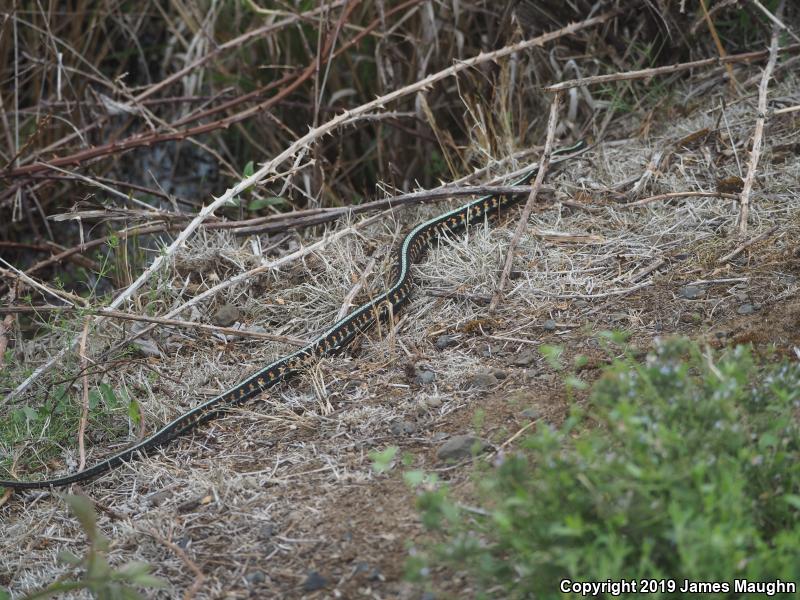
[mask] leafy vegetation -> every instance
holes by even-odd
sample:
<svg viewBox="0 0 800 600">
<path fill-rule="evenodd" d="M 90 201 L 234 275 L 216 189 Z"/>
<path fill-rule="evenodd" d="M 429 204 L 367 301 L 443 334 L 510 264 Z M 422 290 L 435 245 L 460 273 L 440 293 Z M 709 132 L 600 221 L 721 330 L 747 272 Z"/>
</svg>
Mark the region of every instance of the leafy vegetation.
<svg viewBox="0 0 800 600">
<path fill-rule="evenodd" d="M 413 556 L 408 568 L 411 578 L 420 579 L 434 566 L 444 564 L 468 571 L 482 586 L 484 597 L 557 597 L 560 580 L 590 581 L 655 579 L 730 582 L 736 579 L 800 581 L 800 429 L 796 415 L 800 404 L 800 367 L 796 363 L 756 364 L 746 346 L 715 354 L 682 339 L 660 343 L 642 364 L 628 356 L 614 361 L 594 387 L 587 407 L 575 410 L 559 429 L 542 426 L 496 468 L 482 473 L 478 486 L 486 511 L 462 511 L 443 485 L 420 493 L 419 504 L 425 525 L 444 534 L 444 540 Z M 669 590 L 661 590 L 652 597 L 669 597 Z"/>
</svg>

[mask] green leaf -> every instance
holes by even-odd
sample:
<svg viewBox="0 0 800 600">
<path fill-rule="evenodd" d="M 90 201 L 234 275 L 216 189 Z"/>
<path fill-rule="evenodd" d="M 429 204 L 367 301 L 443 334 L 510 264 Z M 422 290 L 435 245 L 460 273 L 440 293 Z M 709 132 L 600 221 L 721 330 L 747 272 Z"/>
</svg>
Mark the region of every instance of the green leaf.
<svg viewBox="0 0 800 600">
<path fill-rule="evenodd" d="M 71 510 L 80 523 L 85 532 L 93 543 L 97 537 L 96 520 L 96 514 L 90 501 L 83 496 L 71 495 L 65 495 L 64 500 L 69 506 Z"/>
<path fill-rule="evenodd" d="M 38 414 L 36 410 L 29 406 L 25 406 L 21 409 L 27 421 L 34 421 L 38 419 Z"/>
<path fill-rule="evenodd" d="M 114 392 L 112 387 L 106 383 L 100 383 L 99 388 L 106 406 L 111 409 L 115 409 L 120 404 Z"/>
<path fill-rule="evenodd" d="M 244 168 L 243 172 L 243 176 L 244 178 L 248 178 L 252 176 L 254 172 L 254 163 L 251 159 L 251 161 L 247 162 Z"/>
<path fill-rule="evenodd" d="M 782 498 L 790 505 L 799 510 L 800 510 L 800 496 L 792 494 L 787 494 Z"/>
<path fill-rule="evenodd" d="M 11 600 L 11 596 L 9 592 L 3 589 L 0 589 L 0 600 Z"/>
<path fill-rule="evenodd" d="M 256 211 L 260 210 L 269 206 L 278 206 L 286 203 L 285 199 L 278 197 L 268 197 L 264 198 L 258 198 L 250 202 L 247 207 L 249 211 Z"/>
<path fill-rule="evenodd" d="M 72 565 L 76 565 L 80 564 L 82 559 L 67 549 L 63 549 L 58 552 L 57 557 L 57 561 L 63 564 Z"/>
<path fill-rule="evenodd" d="M 131 420 L 135 425 L 139 425 L 141 418 L 141 416 L 138 403 L 135 399 L 131 398 L 128 403 L 128 415 Z"/>
<path fill-rule="evenodd" d="M 381 451 L 373 451 L 369 453 L 369 457 L 373 460 L 373 470 L 378 473 L 382 473 L 390 469 L 391 463 L 398 451 L 398 447 L 394 446 L 391 446 Z"/>
<path fill-rule="evenodd" d="M 129 578 L 135 577 L 139 575 L 148 573 L 150 570 L 150 565 L 141 561 L 131 561 L 121 566 L 118 570 L 118 574 L 122 575 Z"/>
<path fill-rule="evenodd" d="M 555 370 L 560 370 L 564 367 L 560 358 L 564 351 L 563 346 L 544 344 L 539 347 L 539 351 L 545 358 L 550 365 Z"/>
<path fill-rule="evenodd" d="M 95 390 L 91 390 L 88 396 L 88 400 L 89 408 L 92 410 L 96 409 L 99 404 L 101 399 L 101 395 Z"/>
<path fill-rule="evenodd" d="M 410 487 L 416 487 L 420 485 L 424 482 L 425 478 L 425 472 L 421 470 L 411 470 L 403 473 L 403 477 L 406 484 Z"/>
<path fill-rule="evenodd" d="M 149 574 L 150 573 L 143 573 L 132 577 L 131 582 L 144 587 L 157 588 L 165 588 L 169 586 L 169 583 L 165 580 Z"/>
</svg>

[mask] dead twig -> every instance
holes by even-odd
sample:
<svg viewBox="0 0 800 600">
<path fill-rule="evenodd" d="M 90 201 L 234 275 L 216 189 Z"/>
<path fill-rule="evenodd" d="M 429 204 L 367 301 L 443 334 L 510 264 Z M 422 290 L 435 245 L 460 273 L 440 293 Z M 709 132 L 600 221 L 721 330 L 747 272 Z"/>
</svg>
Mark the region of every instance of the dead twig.
<svg viewBox="0 0 800 600">
<path fill-rule="evenodd" d="M 764 125 L 766 120 L 768 84 L 777 60 L 779 26 L 775 25 L 772 33 L 769 54 L 769 59 L 763 73 L 759 89 L 758 109 L 753 136 L 752 147 L 748 167 L 740 197 L 740 209 L 738 221 L 738 230 L 741 237 L 745 236 L 747 232 L 747 224 L 749 213 L 750 196 L 755 179 L 761 152 Z M 785 1 L 781 0 L 776 13 L 781 14 Z"/>
<path fill-rule="evenodd" d="M 757 235 L 738 246 L 734 250 L 717 260 L 717 264 L 723 264 L 731 260 L 753 245 L 770 237 L 779 229 L 779 225 L 774 225 L 762 233 Z"/>
<path fill-rule="evenodd" d="M 648 78 L 660 75 L 670 74 L 681 71 L 702 67 L 723 65 L 728 63 L 749 62 L 770 57 L 770 50 L 763 50 L 721 57 L 717 57 L 670 65 L 626 72 L 594 76 L 566 81 L 545 87 L 543 91 L 552 92 L 560 91 L 581 86 L 587 86 L 616 81 L 623 81 Z M 786 53 L 794 52 L 800 50 L 800 43 L 787 46 L 778 50 Z"/>
<path fill-rule="evenodd" d="M 712 191 L 687 191 L 685 192 L 673 192 L 661 194 L 642 199 L 632 202 L 621 204 L 619 208 L 627 208 L 638 207 L 664 200 L 688 197 L 716 197 L 734 200 L 739 200 L 739 196 L 735 194 Z"/>
<path fill-rule="evenodd" d="M 190 587 L 186 591 L 183 596 L 184 600 L 191 600 L 199 590 L 205 580 L 205 576 L 202 571 L 198 566 L 186 553 L 183 549 L 173 542 L 163 537 L 154 531 L 147 529 L 140 530 L 167 547 L 178 556 L 185 566 L 194 573 L 194 579 Z"/>
<path fill-rule="evenodd" d="M 233 328 L 166 318 L 137 315 L 109 309 L 99 309 L 85 308 L 80 311 L 88 314 L 118 319 L 157 324 L 169 327 L 177 327 L 205 331 L 233 336 L 246 337 L 284 343 L 291 345 L 300 346 L 307 344 L 307 340 L 289 336 L 278 335 Z M 0 313 L 9 315 L 22 313 L 33 314 L 52 312 L 66 312 L 76 310 L 73 306 L 53 306 L 49 305 L 27 306 L 12 305 L 0 308 Z"/>
<path fill-rule="evenodd" d="M 558 120 L 558 113 L 561 97 L 561 92 L 555 92 L 551 105 L 544 150 L 537 172 L 536 177 L 531 187 L 530 193 L 508 249 L 500 280 L 494 292 L 489 308 L 490 313 L 495 311 L 500 301 L 500 298 L 511 270 L 514 254 L 522 234 L 528 224 L 528 220 L 541 187 L 549 165 L 551 156 L 556 127 Z"/>
<path fill-rule="evenodd" d="M 90 320 L 87 316 L 84 320 L 84 325 L 80 339 L 80 347 L 79 351 L 80 357 L 80 368 L 83 373 L 82 378 L 82 407 L 78 433 L 79 461 L 78 471 L 83 471 L 85 467 L 85 433 L 88 420 L 89 401 L 88 366 L 88 358 L 86 352 L 86 345 L 90 324 Z"/>
</svg>

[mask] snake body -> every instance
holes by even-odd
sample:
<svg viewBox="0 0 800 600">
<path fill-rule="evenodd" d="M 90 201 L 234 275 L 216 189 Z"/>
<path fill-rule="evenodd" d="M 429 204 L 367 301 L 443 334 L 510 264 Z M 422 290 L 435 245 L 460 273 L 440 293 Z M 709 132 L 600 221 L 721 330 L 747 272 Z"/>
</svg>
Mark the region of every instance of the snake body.
<svg viewBox="0 0 800 600">
<path fill-rule="evenodd" d="M 300 349 L 271 363 L 219 395 L 180 415 L 146 438 L 106 458 L 82 471 L 60 477 L 36 481 L 0 480 L 0 487 L 16 489 L 35 489 L 61 487 L 91 479 L 134 459 L 140 453 L 146 453 L 171 441 L 224 414 L 232 407 L 254 397 L 289 377 L 315 360 L 342 350 L 358 335 L 368 330 L 379 321 L 386 321 L 408 301 L 412 288 L 411 265 L 419 260 L 433 238 L 446 233 L 460 233 L 470 225 L 498 215 L 502 209 L 516 202 L 519 197 L 489 195 L 472 201 L 420 224 L 407 234 L 400 245 L 392 271 L 392 285 L 386 291 L 359 307 L 332 326 L 316 339 Z M 555 150 L 553 156 L 568 155 L 582 150 L 586 144 L 582 142 Z M 520 185 L 530 181 L 538 172 L 537 166 L 513 184 Z M 560 163 L 572 156 L 553 160 Z"/>
</svg>

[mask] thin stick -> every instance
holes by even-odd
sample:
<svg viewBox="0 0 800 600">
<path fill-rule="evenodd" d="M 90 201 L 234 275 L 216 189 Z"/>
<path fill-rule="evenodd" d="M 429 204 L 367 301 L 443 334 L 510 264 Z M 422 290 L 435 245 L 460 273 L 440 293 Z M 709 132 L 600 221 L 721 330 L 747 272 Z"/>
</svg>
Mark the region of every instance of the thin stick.
<svg viewBox="0 0 800 600">
<path fill-rule="evenodd" d="M 686 197 L 717 197 L 727 199 L 738 200 L 739 196 L 735 194 L 726 193 L 714 191 L 686 191 L 684 192 L 673 192 L 661 194 L 628 203 L 622 204 L 618 208 L 629 208 L 642 206 L 664 200 Z"/>
<path fill-rule="evenodd" d="M 78 471 L 84 471 L 86 459 L 85 452 L 85 434 L 88 418 L 89 400 L 88 365 L 88 359 L 86 353 L 86 343 L 91 319 L 87 316 L 84 320 L 84 325 L 80 340 L 80 366 L 83 373 L 82 378 L 82 409 L 79 426 L 78 434 L 79 462 Z"/>
<path fill-rule="evenodd" d="M 191 600 L 199 590 L 205 580 L 204 574 L 194 561 L 192 561 L 183 549 L 171 541 L 161 536 L 154 531 L 147 529 L 142 529 L 141 531 L 152 537 L 166 546 L 175 553 L 182 562 L 193 572 L 195 576 L 192 584 L 183 596 L 184 600 Z"/>
<path fill-rule="evenodd" d="M 79 310 L 85 313 L 124 320 L 152 323 L 172 327 L 179 327 L 229 335 L 274 341 L 302 347 L 308 341 L 291 336 L 284 336 L 238 329 L 230 327 L 225 327 L 174 319 L 137 315 L 109 309 L 96 309 L 88 308 Z M 36 314 L 48 312 L 69 312 L 77 309 L 69 306 L 25 306 L 13 305 L 5 307 L 0 307 L 0 313 L 9 315 L 21 313 Z"/>
<path fill-rule="evenodd" d="M 610 11 L 600 15 L 533 38 L 507 46 L 492 52 L 483 52 L 471 58 L 439 71 L 412 84 L 379 97 L 354 109 L 345 111 L 318 127 L 311 130 L 248 177 L 244 179 L 200 210 L 198 214 L 165 250 L 157 256 L 149 268 L 142 273 L 132 285 L 115 299 L 109 307 L 115 309 L 130 298 L 161 266 L 165 264 L 210 215 L 218 209 L 230 203 L 243 192 L 256 185 L 261 184 L 276 172 L 278 166 L 317 139 L 330 134 L 341 126 L 352 123 L 362 115 L 369 113 L 403 97 L 422 91 L 440 81 L 481 64 L 533 48 L 603 23 L 619 12 Z M 6 402 L 23 392 L 53 365 L 62 360 L 66 352 L 74 348 L 75 339 L 61 351 L 37 369 L 6 396 Z"/>
<path fill-rule="evenodd" d="M 752 4 L 753 4 L 766 15 L 769 20 L 773 22 L 774 26 L 778 27 L 786 32 L 797 41 L 800 42 L 800 38 L 787 26 L 780 20 L 780 18 L 773 14 L 757 0 L 750 0 Z M 775 12 L 779 14 L 781 13 L 782 5 Z"/>
<path fill-rule="evenodd" d="M 346 295 L 344 299 L 341 307 L 336 317 L 337 322 L 346 316 L 352 307 L 352 303 L 359 291 L 363 288 L 367 278 L 374 267 L 376 262 L 374 257 L 371 257 L 362 272 L 358 280 Z"/>
<path fill-rule="evenodd" d="M 753 136 L 752 148 L 748 168 L 740 198 L 740 207 L 738 227 L 740 237 L 744 237 L 747 232 L 747 224 L 749 213 L 750 196 L 755 179 L 761 150 L 764 126 L 766 118 L 768 85 L 777 60 L 779 26 L 774 24 L 771 38 L 769 59 L 763 73 L 759 88 L 758 111 Z M 780 14 L 785 2 L 782 0 L 776 12 Z"/>
<path fill-rule="evenodd" d="M 729 253 L 717 260 L 717 264 L 723 264 L 731 260 L 740 254 L 745 250 L 751 246 L 771 236 L 777 231 L 779 227 L 777 224 L 743 243 Z"/>
<path fill-rule="evenodd" d="M 551 156 L 556 127 L 558 122 L 558 113 L 561 97 L 561 92 L 555 92 L 551 105 L 544 150 L 534 182 L 510 244 L 506 257 L 500 280 L 494 292 L 489 308 L 489 312 L 494 312 L 499 304 L 502 293 L 510 273 L 513 261 L 514 253 L 521 237 L 528 224 L 528 220 L 541 187 L 549 165 Z"/>
<path fill-rule="evenodd" d="M 14 323 L 14 318 L 13 314 L 8 314 L 0 324 L 0 370 L 2 370 L 5 365 L 5 353 L 8 343 L 8 334 L 11 330 Z M 10 293 L 11 301 L 14 301 L 16 294 L 15 295 L 16 288 L 11 288 Z"/>
<path fill-rule="evenodd" d="M 719 56 L 723 58 L 727 56 L 727 54 L 723 46 L 716 29 L 707 9 L 705 0 L 700 0 L 700 4 L 703 12 L 705 21 L 715 43 Z M 725 64 L 725 65 L 732 91 L 735 91 L 736 80 L 734 74 L 732 65 L 729 63 Z"/>
<path fill-rule="evenodd" d="M 654 68 L 575 79 L 544 87 L 544 91 L 551 92 L 561 91 L 575 87 L 586 86 L 609 82 L 642 79 L 659 75 L 670 74 L 681 71 L 700 67 L 715 66 L 739 62 L 748 62 L 769 57 L 771 51 L 763 50 L 722 57 L 717 57 L 706 59 Z M 779 50 L 785 52 L 793 52 L 800 49 L 800 44 L 793 44 Z"/>
</svg>

